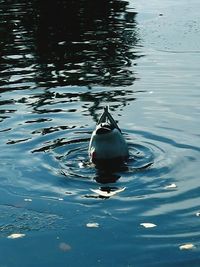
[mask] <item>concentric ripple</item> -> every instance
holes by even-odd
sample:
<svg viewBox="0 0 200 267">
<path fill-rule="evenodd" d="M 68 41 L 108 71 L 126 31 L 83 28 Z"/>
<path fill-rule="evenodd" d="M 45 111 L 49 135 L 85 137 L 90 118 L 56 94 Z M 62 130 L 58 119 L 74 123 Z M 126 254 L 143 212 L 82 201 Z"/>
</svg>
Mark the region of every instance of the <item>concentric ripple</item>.
<svg viewBox="0 0 200 267">
<path fill-rule="evenodd" d="M 58 165 L 60 169 L 59 172 L 69 179 L 79 179 L 84 182 L 89 180 L 91 181 L 95 180 L 100 183 L 110 183 L 115 182 L 122 176 L 126 177 L 128 173 L 132 173 L 139 172 L 151 167 L 154 163 L 156 156 L 164 152 L 159 148 L 150 143 L 133 143 L 129 141 L 128 144 L 130 156 L 127 162 L 118 168 L 114 170 L 110 169 L 102 170 L 97 169 L 90 161 L 88 155 L 88 148 L 91 131 L 79 133 L 78 138 L 71 140 L 64 140 L 56 145 L 49 146 L 39 149 L 39 151 L 43 151 L 48 149 L 53 158 L 58 161 Z M 128 140 L 133 139 L 131 135 L 126 134 Z M 84 139 L 80 137 L 84 135 Z M 161 158 L 161 155 L 157 156 Z"/>
</svg>

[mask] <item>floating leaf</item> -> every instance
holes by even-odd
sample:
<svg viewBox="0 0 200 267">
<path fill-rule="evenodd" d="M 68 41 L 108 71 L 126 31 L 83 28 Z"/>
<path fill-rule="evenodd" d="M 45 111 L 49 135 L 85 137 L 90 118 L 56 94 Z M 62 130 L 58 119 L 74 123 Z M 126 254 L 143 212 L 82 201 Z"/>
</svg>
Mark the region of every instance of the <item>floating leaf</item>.
<svg viewBox="0 0 200 267">
<path fill-rule="evenodd" d="M 64 251 L 65 252 L 66 252 L 70 250 L 71 250 L 71 246 L 68 244 L 64 242 L 61 242 L 59 245 L 60 250 Z"/>
<path fill-rule="evenodd" d="M 10 235 L 6 238 L 13 239 L 15 239 L 24 237 L 25 235 L 26 234 L 15 233 Z"/>
<path fill-rule="evenodd" d="M 181 251 L 182 250 L 189 250 L 195 248 L 194 244 L 190 243 L 188 243 L 183 245 L 182 245 L 179 247 Z"/>
<path fill-rule="evenodd" d="M 24 201 L 27 202 L 32 202 L 32 199 L 28 198 L 25 198 Z"/>
<path fill-rule="evenodd" d="M 176 189 L 177 187 L 178 186 L 174 183 L 171 184 L 166 186 L 165 185 L 165 189 Z"/>
<path fill-rule="evenodd" d="M 146 228 L 152 228 L 158 226 L 156 224 L 150 223 L 140 223 L 140 225 Z"/>
<path fill-rule="evenodd" d="M 125 190 L 126 188 L 124 187 L 119 189 L 113 190 L 114 189 L 110 190 L 95 189 L 91 189 L 91 191 L 101 196 L 106 197 L 110 197 L 115 195 Z"/>
<path fill-rule="evenodd" d="M 89 228 L 98 228 L 99 226 L 99 224 L 97 223 L 88 223 L 85 225 Z"/>
</svg>

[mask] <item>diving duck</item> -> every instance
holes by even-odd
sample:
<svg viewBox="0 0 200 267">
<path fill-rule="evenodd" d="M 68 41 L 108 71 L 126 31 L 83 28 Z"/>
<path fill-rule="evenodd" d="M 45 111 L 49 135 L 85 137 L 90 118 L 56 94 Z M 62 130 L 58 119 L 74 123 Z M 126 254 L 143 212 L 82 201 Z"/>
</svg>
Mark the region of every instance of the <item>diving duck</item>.
<svg viewBox="0 0 200 267">
<path fill-rule="evenodd" d="M 111 164 L 113 165 L 122 163 L 128 159 L 129 155 L 127 144 L 124 138 L 120 129 L 115 121 L 109 112 L 109 108 L 105 106 L 104 111 L 99 120 L 97 124 L 95 129 L 92 134 L 89 145 L 89 156 L 91 162 L 98 166 L 105 166 L 109 167 Z"/>
</svg>

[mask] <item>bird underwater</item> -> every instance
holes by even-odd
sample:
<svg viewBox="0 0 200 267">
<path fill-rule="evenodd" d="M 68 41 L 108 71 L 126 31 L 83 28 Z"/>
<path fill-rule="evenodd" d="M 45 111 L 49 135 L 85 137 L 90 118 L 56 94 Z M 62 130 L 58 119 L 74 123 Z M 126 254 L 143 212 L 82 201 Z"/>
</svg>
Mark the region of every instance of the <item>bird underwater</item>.
<svg viewBox="0 0 200 267">
<path fill-rule="evenodd" d="M 128 160 L 129 154 L 128 147 L 126 142 L 123 136 L 121 131 L 116 122 L 110 114 L 108 106 L 106 106 L 97 124 L 95 129 L 92 133 L 90 141 L 88 150 L 90 161 L 95 164 L 96 168 L 103 168 L 107 169 L 111 168 L 115 168 L 121 164 Z"/>
</svg>

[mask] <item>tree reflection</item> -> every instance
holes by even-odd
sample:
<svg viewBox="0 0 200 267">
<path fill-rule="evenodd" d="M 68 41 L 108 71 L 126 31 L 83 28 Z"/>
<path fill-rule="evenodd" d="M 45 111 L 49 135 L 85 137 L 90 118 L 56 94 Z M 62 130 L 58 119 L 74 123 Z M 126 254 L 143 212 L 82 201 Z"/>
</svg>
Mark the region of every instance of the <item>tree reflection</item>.
<svg viewBox="0 0 200 267">
<path fill-rule="evenodd" d="M 135 99 L 134 92 L 132 85 L 135 79 L 134 69 L 132 65 L 137 56 L 134 52 L 134 48 L 138 42 L 135 19 L 136 13 L 128 9 L 128 3 L 124 0 L 57 0 L 53 1 L 41 0 L 2 0 L 0 4 L 0 67 L 1 81 L 0 104 L 3 108 L 0 115 L 0 122 L 6 119 L 11 118 L 3 128 L 2 133 L 7 133 L 9 137 L 3 137 L 3 141 L 8 145 L 17 145 L 22 151 L 41 152 L 57 149 L 58 147 L 65 146 L 65 153 L 72 158 L 65 158 L 69 165 L 70 172 L 74 170 L 73 177 L 80 177 L 76 162 L 81 158 L 87 158 L 87 152 L 83 150 L 88 144 L 90 132 L 87 118 L 82 120 L 82 116 L 90 116 L 97 122 L 102 107 L 105 103 L 111 105 L 111 110 L 123 106 Z M 107 173 L 98 170 L 95 180 L 100 183 L 114 182 L 121 177 L 113 173 L 112 167 Z M 81 111 L 81 115 L 69 115 L 70 112 L 76 112 L 77 110 Z M 85 131 L 74 131 L 77 126 Z M 63 134 L 56 134 L 62 130 Z M 79 147 L 82 142 L 84 147 Z"/>
<path fill-rule="evenodd" d="M 97 85 L 116 86 L 131 85 L 135 79 L 133 71 L 129 68 L 131 64 L 131 60 L 137 57 L 130 50 L 137 44 L 137 35 L 135 29 L 135 12 L 127 11 L 128 2 L 124 1 L 116 1 L 100 0 L 96 1 L 90 0 L 82 0 L 78 1 L 68 0 L 62 0 L 58 1 L 38 1 L 36 6 L 37 18 L 35 25 L 35 39 L 36 41 L 35 54 L 38 64 L 38 72 L 37 81 L 39 84 L 52 85 Z"/>
<path fill-rule="evenodd" d="M 128 2 L 124 0 L 59 0 L 55 1 L 39 0 L 33 0 L 29 1 L 21 0 L 11 0 L 8 2 L 2 1 L 0 24 L 0 35 L 2 38 L 0 44 L 1 51 L 0 52 L 1 60 L 0 65 L 1 79 L 0 84 L 2 87 L 0 92 L 11 90 L 19 90 L 40 87 L 44 88 L 44 94 L 40 95 L 41 101 L 38 102 L 40 106 L 51 100 L 46 92 L 50 87 L 56 99 L 57 95 L 58 87 L 65 87 L 66 91 L 59 95 L 59 98 L 67 97 L 71 100 L 71 94 L 67 94 L 68 86 L 77 86 L 73 92 L 80 101 L 90 103 L 89 112 L 96 121 L 97 117 L 96 111 L 102 102 L 113 102 L 113 107 L 120 104 L 124 105 L 128 102 L 134 99 L 134 92 L 129 86 L 133 84 L 135 79 L 134 69 L 132 65 L 138 56 L 134 51 L 134 47 L 137 45 L 138 41 L 135 18 L 136 14 L 133 10 L 128 9 Z M 38 112 L 37 104 L 31 101 L 34 111 Z M 83 93 L 79 86 L 85 86 L 89 89 Z M 99 90 L 93 89 L 98 86 Z M 24 100 L 25 104 L 29 101 Z"/>
</svg>

